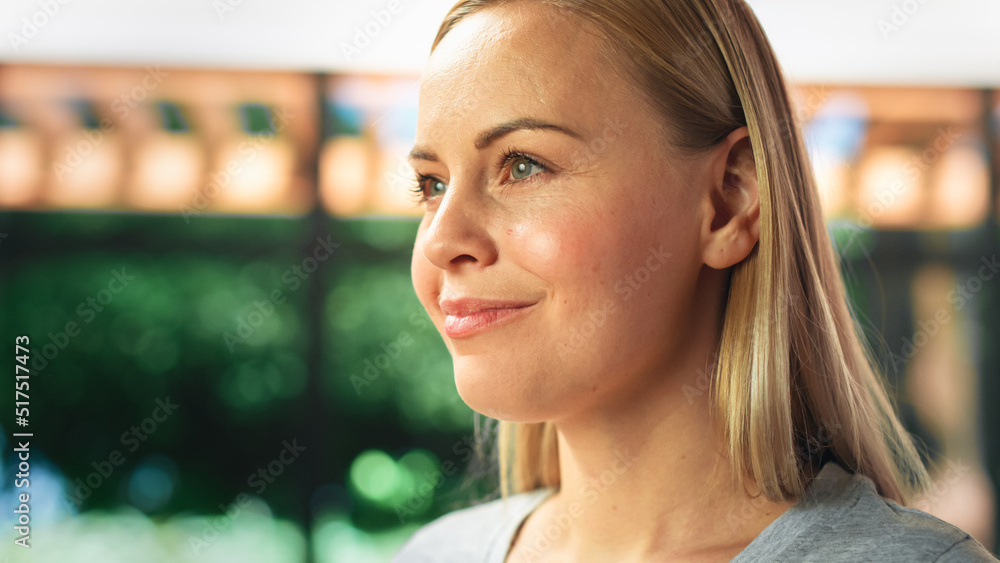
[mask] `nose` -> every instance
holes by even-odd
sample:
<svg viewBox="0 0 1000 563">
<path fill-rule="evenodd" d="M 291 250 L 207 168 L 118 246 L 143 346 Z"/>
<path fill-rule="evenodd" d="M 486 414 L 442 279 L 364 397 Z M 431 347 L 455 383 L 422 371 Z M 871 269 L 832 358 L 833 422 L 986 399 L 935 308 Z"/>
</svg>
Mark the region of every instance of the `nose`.
<svg viewBox="0 0 1000 563">
<path fill-rule="evenodd" d="M 489 234 L 489 227 L 493 221 L 490 210 L 489 202 L 474 191 L 453 181 L 434 212 L 420 242 L 422 253 L 427 260 L 442 270 L 451 270 L 470 264 L 482 268 L 496 261 L 498 253 L 495 239 Z"/>
</svg>

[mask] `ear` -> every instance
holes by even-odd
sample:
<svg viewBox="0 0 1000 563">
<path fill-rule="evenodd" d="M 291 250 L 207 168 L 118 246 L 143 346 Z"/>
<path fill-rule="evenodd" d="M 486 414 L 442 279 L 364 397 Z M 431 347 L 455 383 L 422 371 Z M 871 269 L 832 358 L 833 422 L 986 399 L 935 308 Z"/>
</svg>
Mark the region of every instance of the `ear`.
<svg viewBox="0 0 1000 563">
<path fill-rule="evenodd" d="M 704 213 L 701 233 L 703 262 L 713 269 L 725 269 L 738 263 L 748 256 L 759 240 L 759 204 L 757 176 L 748 128 L 742 127 L 729 134 L 709 155 L 703 185 L 706 191 L 703 196 Z"/>
</svg>

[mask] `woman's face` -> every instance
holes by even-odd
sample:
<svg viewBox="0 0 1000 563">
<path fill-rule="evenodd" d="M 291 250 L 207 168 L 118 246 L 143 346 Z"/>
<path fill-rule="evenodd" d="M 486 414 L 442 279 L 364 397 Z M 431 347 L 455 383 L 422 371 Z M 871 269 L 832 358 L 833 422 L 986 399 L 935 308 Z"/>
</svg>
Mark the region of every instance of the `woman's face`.
<svg viewBox="0 0 1000 563">
<path fill-rule="evenodd" d="M 598 54 L 600 43 L 583 21 L 550 7 L 516 2 L 466 16 L 443 40 L 432 54 L 421 84 L 417 137 L 411 159 L 428 199 L 412 257 L 412 276 L 416 293 L 452 353 L 458 392 L 473 409 L 496 418 L 524 422 L 559 419 L 592 407 L 595 401 L 626 400 L 630 394 L 643 392 L 683 352 L 691 324 L 699 322 L 695 296 L 700 271 L 699 230 L 703 216 L 698 161 L 683 162 L 663 151 L 655 115 Z"/>
</svg>

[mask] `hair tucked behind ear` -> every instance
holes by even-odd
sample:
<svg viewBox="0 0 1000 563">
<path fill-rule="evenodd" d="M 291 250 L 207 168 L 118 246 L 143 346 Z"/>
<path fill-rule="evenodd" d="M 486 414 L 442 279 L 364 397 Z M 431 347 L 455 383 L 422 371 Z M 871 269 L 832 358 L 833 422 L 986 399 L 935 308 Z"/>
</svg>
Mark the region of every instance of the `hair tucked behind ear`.
<svg viewBox="0 0 1000 563">
<path fill-rule="evenodd" d="M 792 110 L 782 73 L 760 24 L 743 0 L 514 0 L 541 2 L 591 23 L 606 39 L 606 55 L 662 116 L 664 135 L 681 153 L 696 154 L 711 148 L 737 127 L 748 126 L 757 173 L 760 204 L 760 238 L 757 246 L 745 260 L 733 267 L 718 354 L 711 381 L 714 414 L 729 450 L 734 476 L 753 481 L 771 501 L 793 500 L 803 493 L 810 478 L 823 462 L 832 460 L 873 480 L 881 494 L 903 504 L 926 480 L 926 472 L 911 439 L 898 420 L 880 375 L 874 369 L 849 309 L 838 262 L 821 213 L 815 182 Z M 499 434 L 502 494 L 559 486 L 558 454 L 553 423 L 520 424 L 501 422 Z M 453 7 L 440 28 L 434 47 L 466 15 L 510 0 L 465 0 Z"/>
</svg>

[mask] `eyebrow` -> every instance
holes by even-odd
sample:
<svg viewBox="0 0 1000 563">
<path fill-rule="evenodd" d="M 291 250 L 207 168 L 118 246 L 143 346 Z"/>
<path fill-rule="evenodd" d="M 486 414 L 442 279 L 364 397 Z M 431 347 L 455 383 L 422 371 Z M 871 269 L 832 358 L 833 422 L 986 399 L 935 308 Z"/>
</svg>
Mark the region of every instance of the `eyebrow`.
<svg viewBox="0 0 1000 563">
<path fill-rule="evenodd" d="M 524 117 L 501 123 L 479 134 L 474 143 L 476 149 L 481 150 L 486 148 L 499 138 L 518 130 L 550 130 L 562 133 L 578 140 L 583 140 L 582 136 L 569 128 L 537 119 Z M 415 146 L 409 155 L 409 159 L 416 159 L 434 162 L 438 162 L 439 158 L 436 153 Z"/>
</svg>

